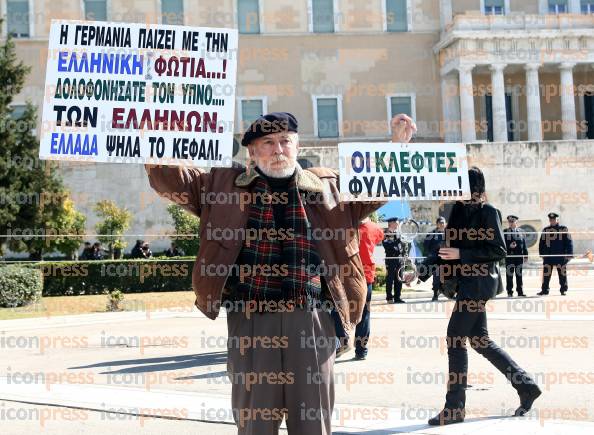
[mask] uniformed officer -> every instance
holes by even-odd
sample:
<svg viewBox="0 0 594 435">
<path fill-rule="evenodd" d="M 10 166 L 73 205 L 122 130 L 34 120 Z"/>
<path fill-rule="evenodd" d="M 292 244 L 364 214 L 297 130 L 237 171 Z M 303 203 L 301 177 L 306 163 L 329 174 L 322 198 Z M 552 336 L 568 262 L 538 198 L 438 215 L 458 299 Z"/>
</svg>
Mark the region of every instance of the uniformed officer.
<svg viewBox="0 0 594 435">
<path fill-rule="evenodd" d="M 559 224 L 559 214 L 552 212 L 548 214 L 550 225 L 543 229 L 539 244 L 539 253 L 543 258 L 543 279 L 541 291 L 538 295 L 549 295 L 549 285 L 553 269 L 556 268 L 559 280 L 561 295 L 565 295 L 568 289 L 567 278 L 567 264 L 573 255 L 573 247 L 572 240 L 567 227 Z"/>
<path fill-rule="evenodd" d="M 436 227 L 426 237 L 423 243 L 424 253 L 425 257 L 437 257 L 440 248 L 444 247 L 445 235 L 446 219 L 441 216 L 436 219 Z M 432 301 L 437 301 L 439 295 L 440 285 L 439 268 L 434 268 L 432 285 L 433 295 Z"/>
<path fill-rule="evenodd" d="M 522 274 L 523 264 L 528 255 L 524 231 L 517 226 L 518 217 L 514 215 L 508 215 L 507 219 L 509 227 L 504 231 L 507 254 L 505 262 L 506 268 L 506 288 L 508 296 L 513 297 L 513 280 L 515 274 L 516 280 L 516 289 L 518 296 L 525 297 L 523 290 L 523 285 Z"/>
<path fill-rule="evenodd" d="M 401 298 L 402 282 L 398 276 L 398 272 L 404 263 L 403 258 L 407 251 L 407 244 L 401 240 L 400 223 L 398 217 L 388 218 L 388 227 L 385 232 L 385 236 L 382 243 L 385 250 L 386 260 L 385 259 L 386 269 L 386 301 L 396 303 L 406 303 Z M 391 293 L 394 289 L 394 295 Z"/>
</svg>

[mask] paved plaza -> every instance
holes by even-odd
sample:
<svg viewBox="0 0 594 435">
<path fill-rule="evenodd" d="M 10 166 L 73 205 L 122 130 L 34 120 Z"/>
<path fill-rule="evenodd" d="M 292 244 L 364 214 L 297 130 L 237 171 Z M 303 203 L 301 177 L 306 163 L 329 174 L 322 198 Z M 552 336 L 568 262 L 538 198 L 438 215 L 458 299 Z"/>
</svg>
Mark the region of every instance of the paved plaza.
<svg viewBox="0 0 594 435">
<path fill-rule="evenodd" d="M 527 276 L 527 299 L 500 297 L 489 303 L 489 328 L 492 338 L 537 379 L 543 391 L 532 412 L 524 418 L 509 417 L 518 404 L 517 395 L 505 378 L 478 354 L 469 350 L 469 390 L 467 396 L 467 419 L 463 424 L 442 428 L 431 428 L 425 423 L 444 403 L 447 357 L 444 338 L 452 302 L 445 299 L 430 303 L 430 292 L 423 286 L 405 294 L 407 305 L 387 305 L 380 294 L 375 294 L 372 306 L 372 334 L 369 357 L 364 361 L 354 361 L 354 353 L 340 358 L 335 366 L 336 404 L 333 420 L 334 433 L 383 434 L 406 433 L 429 434 L 470 433 L 585 434 L 594 432 L 594 377 L 592 344 L 594 340 L 593 272 L 575 270 L 570 278 L 570 291 L 564 298 L 553 288 L 547 298 L 534 296 L 538 290 L 538 276 Z M 0 321 L 2 356 L 0 384 L 0 414 L 4 434 L 46 433 L 51 434 L 154 433 L 235 434 L 230 406 L 230 385 L 226 375 L 226 323 L 224 317 L 212 321 L 188 307 L 150 312 L 124 312 Z"/>
</svg>

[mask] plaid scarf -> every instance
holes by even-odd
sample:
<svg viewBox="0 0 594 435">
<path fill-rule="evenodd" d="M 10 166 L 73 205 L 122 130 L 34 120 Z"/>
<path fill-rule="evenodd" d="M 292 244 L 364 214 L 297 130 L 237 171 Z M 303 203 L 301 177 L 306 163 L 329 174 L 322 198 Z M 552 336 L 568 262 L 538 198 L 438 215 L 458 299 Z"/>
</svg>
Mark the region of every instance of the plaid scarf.
<svg viewBox="0 0 594 435">
<path fill-rule="evenodd" d="M 253 241 L 249 245 L 245 242 L 237 262 L 241 265 L 259 266 L 264 265 L 273 268 L 269 273 L 248 273 L 237 283 L 236 294 L 240 299 L 262 301 L 273 300 L 277 301 L 284 300 L 302 304 L 320 299 L 321 289 L 319 270 L 320 259 L 314 244 L 310 237 L 310 227 L 294 177 L 289 181 L 288 200 L 285 211 L 286 233 L 292 237 L 266 237 L 266 230 L 279 230 L 274 221 L 273 208 L 269 201 L 263 202 L 262 197 L 271 198 L 271 190 L 263 177 L 258 177 L 253 188 L 257 200 L 252 203 L 249 210 L 247 228 L 256 230 L 256 234 L 263 234 L 262 238 Z"/>
</svg>

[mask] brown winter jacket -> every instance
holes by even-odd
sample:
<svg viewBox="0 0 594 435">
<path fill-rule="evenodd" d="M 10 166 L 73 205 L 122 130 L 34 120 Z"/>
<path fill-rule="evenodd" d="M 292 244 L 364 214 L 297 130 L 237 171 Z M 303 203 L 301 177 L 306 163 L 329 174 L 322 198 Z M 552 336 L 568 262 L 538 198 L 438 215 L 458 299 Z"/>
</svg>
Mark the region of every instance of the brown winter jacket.
<svg viewBox="0 0 594 435">
<path fill-rule="evenodd" d="M 234 264 L 243 245 L 243 237 L 212 237 L 215 229 L 226 229 L 226 235 L 232 230 L 241 235 L 246 226 L 248 217 L 248 205 L 239 203 L 236 199 L 244 193 L 246 199 L 254 180 L 260 175 L 254 169 L 248 174 L 244 168 L 216 168 L 208 172 L 194 168 L 145 165 L 151 187 L 160 195 L 173 201 L 200 218 L 200 246 L 193 271 L 192 280 L 196 298 L 195 306 L 209 318 L 215 319 L 218 315 L 227 275 L 223 273 L 207 273 L 206 265 L 224 265 L 218 270 L 226 271 Z M 297 166 L 297 186 L 301 191 L 323 193 L 324 201 L 305 202 L 304 207 L 314 235 L 320 235 L 315 242 L 326 273 L 325 277 L 330 293 L 339 313 L 345 330 L 349 331 L 359 322 L 366 299 L 367 286 L 359 253 L 357 230 L 360 221 L 386 202 L 339 202 L 338 175 L 336 171 L 324 168 L 312 168 L 304 170 Z"/>
</svg>

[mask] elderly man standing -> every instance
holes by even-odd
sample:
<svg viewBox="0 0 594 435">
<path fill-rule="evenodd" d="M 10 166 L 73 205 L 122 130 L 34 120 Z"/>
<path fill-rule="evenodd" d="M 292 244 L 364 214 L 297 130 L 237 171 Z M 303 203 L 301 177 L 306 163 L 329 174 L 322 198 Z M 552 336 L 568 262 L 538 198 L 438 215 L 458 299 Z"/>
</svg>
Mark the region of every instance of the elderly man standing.
<svg viewBox="0 0 594 435">
<path fill-rule="evenodd" d="M 226 308 L 228 328 L 228 374 L 232 383 L 232 407 L 239 434 L 253 435 L 276 434 L 284 417 L 290 434 L 331 434 L 331 417 L 334 401 L 333 369 L 336 344 L 336 329 L 330 313 L 333 308 L 338 312 L 343 329 L 350 332 L 361 318 L 367 294 L 367 286 L 359 253 L 357 224 L 384 203 L 340 203 L 337 172 L 323 168 L 302 169 L 297 163 L 299 144 L 297 119 L 289 113 L 275 112 L 260 117 L 245 132 L 241 145 L 247 146 L 251 162 L 246 168 L 219 168 L 206 172 L 200 169 L 177 167 L 146 167 L 151 187 L 161 195 L 171 199 L 201 218 L 201 242 L 192 277 L 197 307 L 211 319 L 216 319 L 222 303 Z M 417 127 L 407 115 L 398 115 L 392 121 L 393 141 L 408 143 Z M 236 233 L 236 238 L 218 237 L 223 231 Z"/>
</svg>

